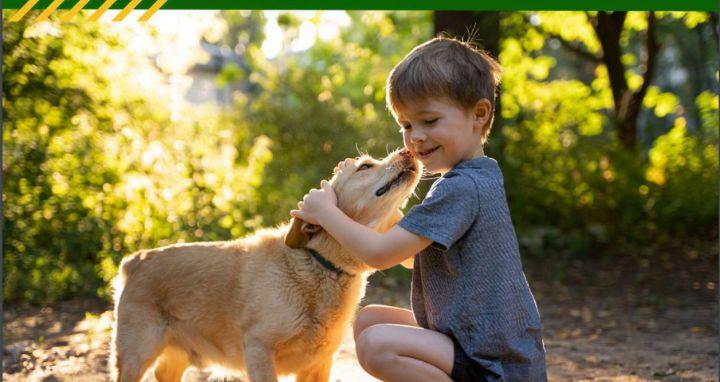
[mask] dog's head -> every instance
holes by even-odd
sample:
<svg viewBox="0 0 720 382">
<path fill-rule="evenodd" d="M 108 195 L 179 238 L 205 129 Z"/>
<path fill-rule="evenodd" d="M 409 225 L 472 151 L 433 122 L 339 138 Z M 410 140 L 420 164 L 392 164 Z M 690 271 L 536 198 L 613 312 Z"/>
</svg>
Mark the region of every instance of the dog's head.
<svg viewBox="0 0 720 382">
<path fill-rule="evenodd" d="M 352 219 L 362 224 L 383 232 L 392 227 L 403 216 L 398 209 L 405 205 L 410 195 L 419 181 L 421 173 L 421 163 L 411 155 L 408 151 L 403 149 L 395 151 L 382 160 L 378 160 L 366 155 L 347 161 L 344 168 L 336 170 L 330 182 L 336 194 L 339 208 Z M 292 226 L 285 238 L 285 244 L 292 248 L 301 248 L 305 246 L 314 233 L 318 232 L 321 228 L 304 222 L 298 219 L 294 219 Z"/>
</svg>

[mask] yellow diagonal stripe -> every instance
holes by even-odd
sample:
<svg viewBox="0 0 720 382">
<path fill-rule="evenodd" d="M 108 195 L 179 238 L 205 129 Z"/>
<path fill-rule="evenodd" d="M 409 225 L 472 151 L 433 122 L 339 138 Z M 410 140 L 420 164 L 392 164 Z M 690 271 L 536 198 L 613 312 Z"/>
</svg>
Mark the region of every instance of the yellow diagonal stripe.
<svg viewBox="0 0 720 382">
<path fill-rule="evenodd" d="M 20 21 L 25 14 L 39 1 L 37 0 L 28 0 L 27 3 L 12 16 L 9 21 L 12 22 L 16 22 Z"/>
<path fill-rule="evenodd" d="M 97 21 L 110 7 L 116 0 L 106 0 L 91 16 L 89 19 L 91 21 Z"/>
<path fill-rule="evenodd" d="M 138 20 L 138 21 L 143 22 L 147 21 L 159 8 L 167 2 L 167 0 L 157 0 L 153 5 L 153 6 L 148 9 Z"/>
<path fill-rule="evenodd" d="M 43 11 L 36 19 L 35 21 L 37 22 L 46 21 L 49 17 L 58 7 L 64 0 L 54 0 L 50 5 L 50 6 Z"/>
<path fill-rule="evenodd" d="M 129 13 L 132 10 L 139 4 L 141 0 L 132 0 L 131 2 L 127 4 L 125 8 L 114 18 L 113 17 L 113 21 L 122 21 Z"/>
<path fill-rule="evenodd" d="M 70 21 L 89 1 L 90 0 L 80 0 L 72 9 L 68 11 L 61 17 L 61 21 L 66 22 Z"/>
</svg>

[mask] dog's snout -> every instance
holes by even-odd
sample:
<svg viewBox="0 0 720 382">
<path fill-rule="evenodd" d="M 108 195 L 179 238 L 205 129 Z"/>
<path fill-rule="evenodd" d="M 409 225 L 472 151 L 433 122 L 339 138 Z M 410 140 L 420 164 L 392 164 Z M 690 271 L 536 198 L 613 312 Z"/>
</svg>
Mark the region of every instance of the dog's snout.
<svg viewBox="0 0 720 382">
<path fill-rule="evenodd" d="M 399 151 L 399 153 L 401 160 L 402 166 L 406 169 L 411 171 L 415 171 L 417 166 L 416 165 L 416 159 L 412 153 L 408 150 L 404 148 Z"/>
</svg>

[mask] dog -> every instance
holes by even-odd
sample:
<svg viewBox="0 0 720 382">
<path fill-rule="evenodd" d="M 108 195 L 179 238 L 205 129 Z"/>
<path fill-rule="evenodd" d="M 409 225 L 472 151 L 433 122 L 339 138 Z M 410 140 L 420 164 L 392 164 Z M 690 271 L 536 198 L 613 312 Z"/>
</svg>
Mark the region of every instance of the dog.
<svg viewBox="0 0 720 382">
<path fill-rule="evenodd" d="M 230 371 L 245 373 L 251 382 L 277 381 L 277 375 L 295 374 L 298 382 L 328 382 L 333 357 L 364 293 L 366 280 L 372 269 L 341 247 L 339 243 L 317 226 L 293 219 L 292 223 L 260 231 L 245 238 L 223 242 L 184 243 L 134 253 L 122 261 L 115 282 L 115 320 L 111 350 L 110 367 L 114 379 L 121 382 L 140 381 L 147 370 L 157 362 L 154 372 L 160 382 L 179 381 L 188 366 L 202 368 L 217 366 Z M 400 208 L 405 206 L 421 175 L 421 163 L 405 150 L 397 150 L 380 161 L 364 155 L 342 169 L 336 168 L 330 182 L 337 195 L 338 207 L 351 218 L 380 232 L 388 231 L 402 216 Z"/>
</svg>

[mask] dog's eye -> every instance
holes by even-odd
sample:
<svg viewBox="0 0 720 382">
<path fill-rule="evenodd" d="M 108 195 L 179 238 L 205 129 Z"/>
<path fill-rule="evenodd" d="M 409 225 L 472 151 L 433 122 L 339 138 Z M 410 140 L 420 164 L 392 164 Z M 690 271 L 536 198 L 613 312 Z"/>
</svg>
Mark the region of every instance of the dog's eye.
<svg viewBox="0 0 720 382">
<path fill-rule="evenodd" d="M 357 171 L 360 171 L 368 169 L 373 167 L 373 164 L 371 163 L 364 163 L 358 167 Z"/>
</svg>

